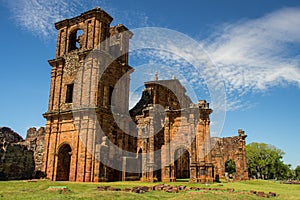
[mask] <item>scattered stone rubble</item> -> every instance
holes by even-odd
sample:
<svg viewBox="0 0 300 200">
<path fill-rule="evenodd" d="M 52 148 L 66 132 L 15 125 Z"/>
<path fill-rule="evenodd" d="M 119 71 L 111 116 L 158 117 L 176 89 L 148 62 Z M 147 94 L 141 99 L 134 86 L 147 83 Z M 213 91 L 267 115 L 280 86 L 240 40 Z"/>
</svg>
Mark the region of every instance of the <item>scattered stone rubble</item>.
<svg viewBox="0 0 300 200">
<path fill-rule="evenodd" d="M 50 187 L 46 190 L 51 191 L 56 191 L 63 192 L 67 192 L 72 191 L 66 186 L 48 186 Z"/>
<path fill-rule="evenodd" d="M 143 193 L 151 191 L 162 191 L 170 193 L 177 193 L 181 191 L 219 191 L 224 192 L 233 193 L 236 191 L 232 188 L 226 188 L 228 189 L 220 188 L 209 188 L 193 187 L 195 186 L 189 187 L 183 185 L 175 186 L 173 186 L 165 184 L 157 184 L 159 185 L 149 186 L 138 186 L 130 188 L 123 188 L 125 189 L 116 188 L 109 186 L 101 186 L 97 187 L 98 192 L 99 191 L 121 191 L 137 193 Z M 273 192 L 266 193 L 264 192 L 251 190 L 249 194 L 258 195 L 256 196 L 267 198 L 274 197 L 278 196 Z"/>
<path fill-rule="evenodd" d="M 261 191 L 257 191 L 251 190 L 250 193 L 258 196 L 261 197 L 269 198 L 270 197 L 276 197 L 276 193 L 272 192 L 266 193 Z"/>
<path fill-rule="evenodd" d="M 289 181 L 283 181 L 280 183 L 285 184 L 300 184 L 300 181 L 298 180 L 291 180 Z"/>
</svg>

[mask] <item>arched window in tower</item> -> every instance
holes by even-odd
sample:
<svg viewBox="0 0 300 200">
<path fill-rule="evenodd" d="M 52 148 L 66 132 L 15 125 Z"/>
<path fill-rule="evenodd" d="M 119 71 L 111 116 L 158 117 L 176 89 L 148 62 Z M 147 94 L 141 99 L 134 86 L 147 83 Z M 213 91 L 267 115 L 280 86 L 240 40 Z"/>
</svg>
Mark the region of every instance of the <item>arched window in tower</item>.
<svg viewBox="0 0 300 200">
<path fill-rule="evenodd" d="M 77 30 L 72 31 L 69 36 L 69 52 L 77 49 L 81 48 L 83 44 L 83 31 L 81 29 L 77 29 Z"/>
</svg>

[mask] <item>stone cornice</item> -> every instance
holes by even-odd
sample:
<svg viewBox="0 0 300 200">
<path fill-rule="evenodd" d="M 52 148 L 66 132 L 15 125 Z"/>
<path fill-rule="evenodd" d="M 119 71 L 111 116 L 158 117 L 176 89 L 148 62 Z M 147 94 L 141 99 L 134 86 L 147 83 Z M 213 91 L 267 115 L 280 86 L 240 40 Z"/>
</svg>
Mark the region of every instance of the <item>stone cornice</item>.
<svg viewBox="0 0 300 200">
<path fill-rule="evenodd" d="M 76 113 L 85 112 L 95 112 L 97 114 L 101 113 L 106 114 L 112 114 L 110 108 L 106 108 L 100 107 L 102 108 L 92 107 L 84 107 L 82 108 L 74 109 L 62 110 L 56 111 L 58 110 L 52 111 L 48 111 L 45 113 L 43 115 L 44 118 L 55 117 L 55 116 L 68 115 Z"/>
<path fill-rule="evenodd" d="M 57 64 L 64 64 L 65 60 L 63 57 L 59 57 L 51 60 L 48 60 L 49 65 L 53 67 L 56 67 Z"/>
<path fill-rule="evenodd" d="M 84 22 L 84 21 L 93 17 L 94 17 L 100 21 L 102 21 L 108 24 L 110 24 L 113 19 L 110 15 L 100 8 L 94 8 L 94 9 L 87 11 L 76 17 L 70 19 L 66 19 L 59 22 L 55 23 L 55 27 L 58 31 L 59 30 L 64 27 L 69 26 L 71 26 L 79 23 L 80 22 Z"/>
</svg>

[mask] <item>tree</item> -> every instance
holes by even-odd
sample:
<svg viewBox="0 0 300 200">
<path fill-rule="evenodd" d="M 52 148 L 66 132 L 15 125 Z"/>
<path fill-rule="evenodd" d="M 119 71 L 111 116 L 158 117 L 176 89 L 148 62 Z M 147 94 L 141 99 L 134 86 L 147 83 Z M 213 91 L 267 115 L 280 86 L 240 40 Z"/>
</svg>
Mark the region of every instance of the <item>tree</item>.
<svg viewBox="0 0 300 200">
<path fill-rule="evenodd" d="M 294 169 L 295 175 L 295 179 L 300 180 L 300 165 L 298 166 Z"/>
<path fill-rule="evenodd" d="M 289 165 L 284 164 L 282 160 L 281 160 L 284 154 L 285 153 L 281 150 L 272 145 L 267 144 L 263 143 L 257 143 L 253 142 L 255 143 L 251 143 L 246 146 L 247 160 L 249 175 L 251 178 L 256 177 L 254 178 L 265 179 L 286 179 L 291 178 L 292 174 L 291 170 Z"/>
<path fill-rule="evenodd" d="M 234 161 L 230 159 L 226 161 L 225 164 L 225 172 L 229 172 L 227 173 L 232 174 L 236 172 L 236 166 Z"/>
</svg>

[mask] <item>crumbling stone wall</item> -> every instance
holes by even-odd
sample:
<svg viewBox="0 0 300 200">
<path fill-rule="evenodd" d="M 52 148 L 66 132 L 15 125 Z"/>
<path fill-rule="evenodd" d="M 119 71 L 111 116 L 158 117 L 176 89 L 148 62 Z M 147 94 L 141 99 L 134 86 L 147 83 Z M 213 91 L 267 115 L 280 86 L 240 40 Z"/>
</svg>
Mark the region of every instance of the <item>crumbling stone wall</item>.
<svg viewBox="0 0 300 200">
<path fill-rule="evenodd" d="M 45 129 L 43 128 L 38 129 L 34 128 L 30 128 L 27 132 L 27 136 L 25 141 L 19 134 L 7 127 L 1 127 L 0 130 L 0 180 L 14 180 L 36 178 L 43 176 L 40 171 L 42 167 L 42 160 L 44 145 L 44 135 Z"/>
<path fill-rule="evenodd" d="M 28 150 L 26 146 L 21 144 L 15 143 L 9 143 L 5 148 L 1 148 L 0 153 L 0 180 L 12 180 L 27 179 L 32 178 L 32 177 L 34 170 L 34 155 L 33 157 L 34 152 L 30 150 Z"/>
<path fill-rule="evenodd" d="M 233 178 L 236 180 L 247 180 L 249 179 L 248 174 L 248 170 L 246 160 L 246 146 L 245 139 L 247 136 L 244 132 L 242 129 L 238 130 L 238 136 L 229 137 L 221 138 L 211 138 L 211 143 L 214 145 L 210 153 L 212 158 L 212 162 L 214 166 L 215 172 L 215 177 L 217 176 L 221 178 L 226 178 L 225 173 L 225 165 L 226 161 L 230 160 L 234 161 L 236 167 L 236 171 Z"/>
<path fill-rule="evenodd" d="M 52 68 L 48 111 L 42 115 L 46 118 L 46 130 L 44 144 L 43 170 L 49 179 L 56 180 L 91 182 L 121 180 L 132 178 L 132 174 L 126 175 L 125 170 L 132 167 L 125 162 L 134 160 L 140 164 L 135 167 L 143 171 L 137 175 L 143 180 L 152 181 L 158 180 L 167 181 L 176 181 L 176 172 L 180 178 L 190 175 L 190 181 L 205 182 L 212 182 L 214 177 L 214 166 L 222 171 L 221 158 L 214 157 L 214 164 L 209 153 L 210 147 L 210 122 L 209 115 L 213 112 L 208 103 L 203 99 L 194 105 L 186 94 L 186 90 L 175 77 L 171 80 L 158 80 L 158 73 L 153 81 L 146 82 L 142 98 L 134 108 L 130 110 L 130 119 L 128 115 L 130 75 L 133 71 L 128 62 L 129 41 L 133 35 L 123 24 L 111 27 L 112 17 L 102 9 L 96 8 L 70 19 L 66 19 L 55 24 L 58 33 L 55 58 L 48 61 Z M 245 147 L 233 144 L 233 151 L 239 152 L 238 157 L 242 156 L 241 160 L 235 160 L 238 168 L 240 161 L 245 161 Z M 174 164 L 175 152 L 182 149 L 188 150 L 181 163 Z M 128 158 L 127 152 L 150 153 L 150 156 L 135 156 Z M 225 138 L 221 140 L 229 147 L 232 140 Z M 229 148 L 225 149 L 222 155 L 236 156 L 227 152 Z M 62 164 L 68 167 L 60 174 Z M 170 142 L 178 138 L 177 145 Z M 110 168 L 113 162 L 117 170 Z M 182 177 L 183 171 L 191 171 Z M 241 169 L 246 168 L 246 164 L 241 164 Z M 161 149 L 163 153 L 152 153 Z M 99 163 L 104 156 L 106 162 Z M 78 88 L 73 91 L 75 82 Z M 153 171 L 158 166 L 161 170 Z M 112 142 L 107 146 L 105 141 Z M 132 118 L 136 124 L 130 123 Z M 190 146 L 185 142 L 190 140 Z M 64 159 L 67 155 L 71 159 Z"/>
<path fill-rule="evenodd" d="M 36 129 L 34 126 L 33 128 L 29 128 L 27 131 L 26 140 L 22 143 L 27 146 L 28 150 L 30 150 L 34 152 L 34 159 L 35 167 L 35 171 L 41 171 L 42 169 L 43 160 L 44 144 L 45 132 L 45 128 L 43 127 L 38 128 L 40 129 Z"/>
<path fill-rule="evenodd" d="M 7 127 L 0 127 L 0 142 L 3 142 L 14 143 L 23 141 L 23 139 L 19 134 L 15 132 L 11 129 Z"/>
<path fill-rule="evenodd" d="M 130 112 L 136 121 L 138 129 L 137 152 L 145 153 L 154 152 L 148 156 L 141 156 L 143 161 L 138 168 L 142 169 L 141 180 L 146 181 L 154 181 L 156 180 L 166 182 L 174 181 L 181 178 L 189 178 L 193 182 L 213 182 L 212 164 L 209 156 L 206 156 L 209 149 L 210 136 L 209 131 L 209 115 L 212 111 L 206 101 L 202 100 L 197 104 L 193 104 L 189 97 L 186 94 L 186 90 L 176 78 L 169 80 L 158 80 L 157 75 L 154 81 L 145 82 L 145 87 L 142 98 Z"/>
</svg>

